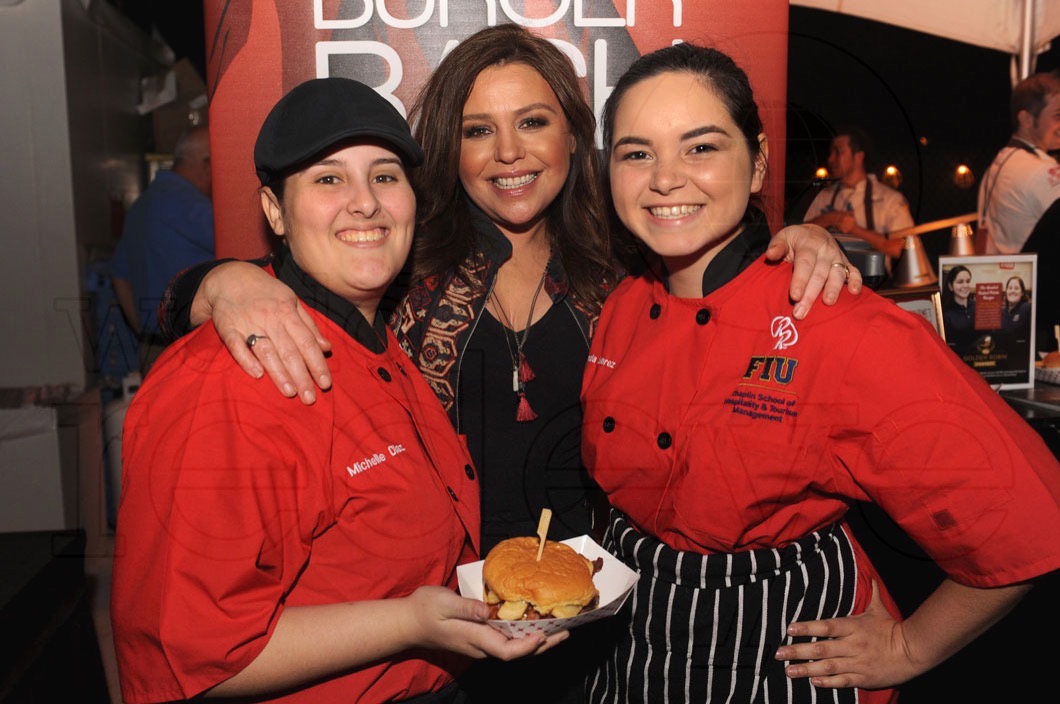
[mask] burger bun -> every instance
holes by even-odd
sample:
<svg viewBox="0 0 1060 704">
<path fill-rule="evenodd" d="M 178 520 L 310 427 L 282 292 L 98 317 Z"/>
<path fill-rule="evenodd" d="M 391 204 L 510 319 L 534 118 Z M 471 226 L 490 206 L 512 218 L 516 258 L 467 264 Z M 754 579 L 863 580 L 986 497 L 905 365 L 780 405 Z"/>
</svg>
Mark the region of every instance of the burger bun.
<svg viewBox="0 0 1060 704">
<path fill-rule="evenodd" d="M 539 540 L 534 537 L 516 537 L 498 543 L 488 554 L 483 565 L 483 578 L 487 603 L 499 606 L 497 617 L 504 620 L 540 617 L 566 618 L 576 615 L 586 607 L 596 603 L 598 592 L 592 578 L 596 569 L 593 562 L 565 544 L 546 539 L 541 559 L 537 559 Z"/>
</svg>

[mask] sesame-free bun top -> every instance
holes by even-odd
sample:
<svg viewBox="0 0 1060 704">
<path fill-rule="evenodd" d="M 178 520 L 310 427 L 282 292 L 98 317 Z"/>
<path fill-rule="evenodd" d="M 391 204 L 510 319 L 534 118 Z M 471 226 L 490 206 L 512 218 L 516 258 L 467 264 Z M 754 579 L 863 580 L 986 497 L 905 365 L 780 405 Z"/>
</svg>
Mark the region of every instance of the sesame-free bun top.
<svg viewBox="0 0 1060 704">
<path fill-rule="evenodd" d="M 592 562 L 569 546 L 547 539 L 540 562 L 536 559 L 539 543 L 537 537 L 516 537 L 498 543 L 488 554 L 483 565 L 483 577 L 487 590 L 491 590 L 501 600 L 510 602 L 521 601 L 529 602 L 541 615 L 549 615 L 558 607 L 584 607 L 594 600 L 598 593 L 592 579 L 594 567 Z"/>
</svg>

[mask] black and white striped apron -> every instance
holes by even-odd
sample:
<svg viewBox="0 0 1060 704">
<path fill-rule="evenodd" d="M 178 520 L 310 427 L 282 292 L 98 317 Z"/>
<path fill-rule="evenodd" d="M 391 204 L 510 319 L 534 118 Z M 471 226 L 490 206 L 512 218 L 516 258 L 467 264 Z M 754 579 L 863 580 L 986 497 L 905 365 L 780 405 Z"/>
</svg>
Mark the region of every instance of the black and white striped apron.
<svg viewBox="0 0 1060 704">
<path fill-rule="evenodd" d="M 800 640 L 785 635 L 789 622 L 850 615 L 855 595 L 856 563 L 850 540 L 838 524 L 809 535 L 786 547 L 707 556 L 673 549 L 635 529 L 624 515 L 614 510 L 602 544 L 631 567 L 640 571 L 640 578 L 625 608 L 632 610 L 629 630 L 622 635 L 612 657 L 588 680 L 589 700 L 592 704 L 719 703 L 745 704 L 792 703 L 857 703 L 857 690 L 815 689 L 807 679 L 789 679 L 774 654 L 780 645 Z"/>
</svg>

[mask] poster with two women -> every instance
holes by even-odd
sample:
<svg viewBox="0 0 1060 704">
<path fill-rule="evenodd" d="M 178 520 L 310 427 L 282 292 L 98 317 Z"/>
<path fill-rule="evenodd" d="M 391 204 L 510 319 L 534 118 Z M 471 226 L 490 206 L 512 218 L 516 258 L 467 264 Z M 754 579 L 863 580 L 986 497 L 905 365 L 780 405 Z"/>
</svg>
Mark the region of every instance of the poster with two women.
<svg viewBox="0 0 1060 704">
<path fill-rule="evenodd" d="M 945 256 L 939 258 L 939 282 L 942 298 L 943 332 L 948 345 L 992 386 L 1006 388 L 1029 388 L 1034 386 L 1036 285 L 1037 277 L 1037 254 L 957 257 Z"/>
</svg>

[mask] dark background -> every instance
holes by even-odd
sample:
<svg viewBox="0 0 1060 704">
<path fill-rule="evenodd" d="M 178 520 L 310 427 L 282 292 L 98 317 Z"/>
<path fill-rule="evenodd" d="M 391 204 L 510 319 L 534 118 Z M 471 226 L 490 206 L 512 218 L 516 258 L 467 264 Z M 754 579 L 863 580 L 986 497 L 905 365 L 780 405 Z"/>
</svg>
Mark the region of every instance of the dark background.
<svg viewBox="0 0 1060 704">
<path fill-rule="evenodd" d="M 800 219 L 813 195 L 805 192 L 817 166 L 824 165 L 832 129 L 841 124 L 856 124 L 869 131 L 876 145 L 876 171 L 886 164 L 895 164 L 904 176 L 900 188 L 909 201 L 915 223 L 922 223 L 975 211 L 979 178 L 1012 132 L 1007 106 L 1011 90 L 1009 54 L 884 24 L 820 10 L 791 7 L 789 33 L 786 212 L 790 221 Z M 973 186 L 961 189 L 953 183 L 953 175 L 958 163 L 970 166 L 976 178 Z M 1035 71 L 1050 71 L 1060 66 L 1060 53 L 1054 48 L 1038 58 Z"/>
<path fill-rule="evenodd" d="M 784 211 L 786 222 L 799 222 L 815 192 L 811 183 L 815 169 L 824 165 L 832 133 L 839 124 L 858 124 L 872 135 L 876 149 L 874 171 L 893 163 L 902 173 L 901 189 L 909 201 L 915 223 L 922 223 L 975 211 L 978 179 L 1011 132 L 1007 109 L 1010 86 L 1010 57 L 1005 53 L 837 13 L 792 6 L 789 31 L 786 182 Z M 181 59 L 187 57 L 205 78 L 206 41 L 204 36 L 202 3 L 195 0 L 109 0 L 147 32 L 156 31 Z M 976 181 L 968 188 L 959 188 L 953 181 L 954 170 L 961 162 L 972 168 Z M 1060 68 L 1060 50 L 1053 49 L 1038 58 L 1036 71 Z M 932 234 L 924 244 L 931 249 Z"/>
</svg>

